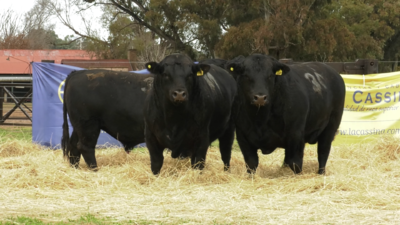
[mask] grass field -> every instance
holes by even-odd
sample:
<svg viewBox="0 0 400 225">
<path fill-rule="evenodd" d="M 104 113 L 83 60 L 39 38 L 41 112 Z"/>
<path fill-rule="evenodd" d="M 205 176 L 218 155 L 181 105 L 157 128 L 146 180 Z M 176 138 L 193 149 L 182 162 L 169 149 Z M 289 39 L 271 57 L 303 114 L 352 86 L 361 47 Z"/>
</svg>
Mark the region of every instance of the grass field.
<svg viewBox="0 0 400 225">
<path fill-rule="evenodd" d="M 60 150 L 49 150 L 31 143 L 30 128 L 0 129 L 0 224 L 400 224 L 400 142 L 396 139 L 389 137 L 380 138 L 372 142 L 361 142 L 357 144 L 335 145 L 332 149 L 325 176 L 316 175 L 318 165 L 315 145 L 306 147 L 303 174 L 295 175 L 287 168 L 280 168 L 284 156 L 282 148 L 269 155 L 260 155 L 260 165 L 256 175 L 250 177 L 246 172 L 243 158 L 236 144 L 232 156 L 230 172 L 223 172 L 223 165 L 216 145 L 211 147 L 207 156 L 206 168 L 202 171 L 192 170 L 188 160 L 174 160 L 165 152 L 165 162 L 160 175 L 156 177 L 151 173 L 148 153 L 146 149 L 138 149 L 128 154 L 118 148 L 111 148 L 95 151 L 100 169 L 98 172 L 90 172 L 82 160 L 80 169 L 72 169 L 64 159 Z"/>
</svg>

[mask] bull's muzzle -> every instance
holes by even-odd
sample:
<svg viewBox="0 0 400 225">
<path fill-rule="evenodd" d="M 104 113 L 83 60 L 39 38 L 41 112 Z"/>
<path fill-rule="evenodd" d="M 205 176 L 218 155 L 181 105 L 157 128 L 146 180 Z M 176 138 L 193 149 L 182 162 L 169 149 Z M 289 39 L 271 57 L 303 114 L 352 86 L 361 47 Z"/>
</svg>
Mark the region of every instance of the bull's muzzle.
<svg viewBox="0 0 400 225">
<path fill-rule="evenodd" d="M 182 102 L 186 101 L 186 99 L 187 95 L 185 91 L 175 91 L 172 93 L 172 97 L 175 103 L 176 102 Z"/>
<path fill-rule="evenodd" d="M 264 106 L 267 102 L 267 96 L 265 95 L 254 95 L 253 98 L 253 104 L 257 106 Z"/>
</svg>

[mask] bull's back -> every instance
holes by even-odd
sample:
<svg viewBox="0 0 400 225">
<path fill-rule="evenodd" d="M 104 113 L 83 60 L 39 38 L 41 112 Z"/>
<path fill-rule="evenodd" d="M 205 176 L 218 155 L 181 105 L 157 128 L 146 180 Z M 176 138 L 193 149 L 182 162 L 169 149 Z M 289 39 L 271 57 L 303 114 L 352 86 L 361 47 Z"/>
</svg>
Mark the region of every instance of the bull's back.
<svg viewBox="0 0 400 225">
<path fill-rule="evenodd" d="M 215 81 L 215 85 L 207 84 L 207 85 L 212 87 L 213 90 L 209 90 L 212 94 L 211 101 L 213 102 L 212 105 L 214 105 L 214 111 L 210 123 L 210 130 L 211 140 L 221 135 L 229 125 L 229 122 L 231 118 L 231 113 L 233 101 L 237 91 L 237 87 L 236 82 L 232 76 L 227 72 L 225 70 L 213 65 L 212 65 L 209 73 Z M 209 77 L 205 79 L 210 79 Z"/>
<path fill-rule="evenodd" d="M 225 70 L 214 65 L 210 65 L 211 67 L 209 74 L 210 73 L 217 84 L 217 90 L 215 93 L 215 97 L 213 98 L 220 100 L 225 100 L 230 102 L 231 105 L 231 101 L 232 102 L 237 91 L 237 86 L 236 82 L 232 76 Z"/>
<path fill-rule="evenodd" d="M 116 72 L 101 70 L 89 70 L 76 72 L 67 80 L 65 87 L 65 92 L 67 104 L 73 104 L 76 108 L 79 104 L 87 106 L 81 109 L 89 107 L 94 110 L 98 110 L 99 113 L 109 110 L 122 109 L 126 109 L 128 104 L 143 103 L 147 86 L 142 82 L 150 75 L 136 75 L 138 74 Z"/>
<path fill-rule="evenodd" d="M 291 66 L 291 71 L 295 73 L 296 79 L 303 94 L 302 99 L 303 97 L 304 105 L 308 106 L 307 111 L 305 132 L 310 136 L 315 136 L 321 132 L 331 120 L 335 120 L 335 123 L 339 126 L 343 112 L 345 93 L 345 85 L 343 79 L 339 73 L 334 70 L 334 69 L 323 63 L 304 63 L 302 64 L 298 64 Z"/>
<path fill-rule="evenodd" d="M 297 82 L 299 83 L 298 88 L 302 89 L 305 98 L 307 98 L 311 104 L 318 104 L 319 107 L 324 106 L 328 107 L 329 106 L 341 103 L 344 99 L 345 93 L 345 85 L 343 79 L 339 73 L 329 66 L 323 63 L 316 63 L 308 63 L 296 64 L 290 67 L 292 72 L 293 72 Z"/>
<path fill-rule="evenodd" d="M 84 70 L 75 72 L 68 77 L 65 86 L 64 94 L 65 104 L 67 104 L 68 112 L 72 125 L 79 123 L 83 120 L 97 120 L 101 125 L 101 129 L 106 131 L 119 140 L 126 139 L 130 139 L 130 131 L 133 136 L 136 132 L 142 134 L 144 129 L 143 120 L 143 112 L 144 102 L 149 85 L 146 79 L 153 77 L 150 75 L 141 75 L 125 72 L 117 72 L 102 70 Z"/>
</svg>

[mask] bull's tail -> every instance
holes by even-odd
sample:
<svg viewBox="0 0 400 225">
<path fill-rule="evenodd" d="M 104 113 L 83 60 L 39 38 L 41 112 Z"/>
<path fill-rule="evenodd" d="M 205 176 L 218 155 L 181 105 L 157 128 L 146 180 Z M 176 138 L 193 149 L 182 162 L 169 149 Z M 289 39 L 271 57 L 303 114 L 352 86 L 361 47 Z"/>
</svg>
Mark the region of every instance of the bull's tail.
<svg viewBox="0 0 400 225">
<path fill-rule="evenodd" d="M 67 114 L 67 109 L 65 95 L 64 93 L 63 115 L 63 124 L 62 129 L 63 127 L 63 132 L 61 141 L 61 145 L 63 152 L 64 157 L 67 158 L 69 157 L 70 150 L 69 141 L 69 130 Z"/>
</svg>

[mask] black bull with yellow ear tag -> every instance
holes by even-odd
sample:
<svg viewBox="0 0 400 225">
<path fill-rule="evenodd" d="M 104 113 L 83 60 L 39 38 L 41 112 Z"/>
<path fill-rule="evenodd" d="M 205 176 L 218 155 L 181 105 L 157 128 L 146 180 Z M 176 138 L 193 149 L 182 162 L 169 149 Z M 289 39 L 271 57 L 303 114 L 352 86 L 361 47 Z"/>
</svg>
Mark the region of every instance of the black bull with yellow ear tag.
<svg viewBox="0 0 400 225">
<path fill-rule="evenodd" d="M 258 150 L 260 149 L 263 154 L 270 154 L 277 148 L 285 148 L 285 156 L 283 165 L 289 167 L 295 173 L 302 173 L 304 149 L 306 143 L 313 144 L 318 143 L 318 174 L 324 174 L 332 142 L 340 124 L 344 108 L 345 90 L 345 85 L 341 75 L 332 68 L 323 63 L 299 63 L 288 66 L 267 55 L 255 54 L 247 57 L 240 56 L 226 63 L 228 70 L 237 81 L 238 90 L 237 105 L 235 115 L 236 137 L 244 158 L 249 173 L 255 173 L 259 163 Z"/>
<path fill-rule="evenodd" d="M 220 144 L 220 150 L 225 171 L 230 167 L 231 150 L 234 138 L 234 126 L 231 111 L 237 89 L 235 81 L 231 75 L 224 69 L 214 65 L 202 63 L 196 64 L 187 56 L 180 54 L 173 54 L 163 59 L 160 63 L 152 62 L 147 63 L 146 66 L 155 77 L 153 88 L 148 95 L 144 112 L 145 116 L 145 127 L 146 144 L 150 154 L 151 169 L 154 174 L 159 174 L 163 163 L 163 150 L 170 149 L 172 158 L 183 158 L 190 157 L 192 168 L 204 169 L 207 150 L 214 140 L 218 139 Z"/>
</svg>

